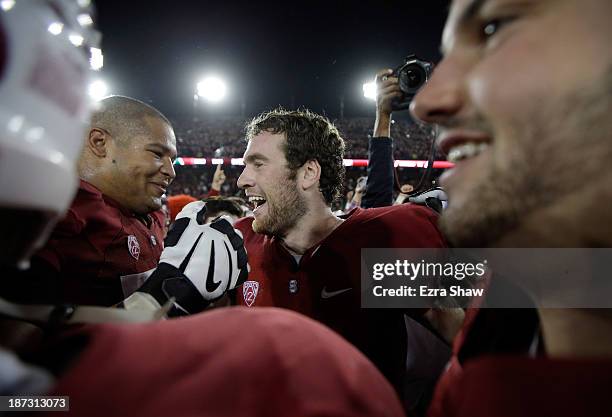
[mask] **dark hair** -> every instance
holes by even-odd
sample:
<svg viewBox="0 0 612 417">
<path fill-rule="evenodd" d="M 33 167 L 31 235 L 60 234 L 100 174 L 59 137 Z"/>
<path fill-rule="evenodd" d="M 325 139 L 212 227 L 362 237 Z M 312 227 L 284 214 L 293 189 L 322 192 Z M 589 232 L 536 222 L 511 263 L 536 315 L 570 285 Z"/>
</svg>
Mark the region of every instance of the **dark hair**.
<svg viewBox="0 0 612 417">
<path fill-rule="evenodd" d="M 222 212 L 226 212 L 232 215 L 234 215 L 240 218 L 244 216 L 243 210 L 239 203 L 229 198 L 221 197 L 210 197 L 203 200 L 206 204 L 206 219 L 212 217 L 216 217 Z"/>
<path fill-rule="evenodd" d="M 278 108 L 255 117 L 246 127 L 246 141 L 264 131 L 276 134 L 283 133 L 286 139 L 282 147 L 290 170 L 295 176 L 296 170 L 310 160 L 317 160 L 321 167 L 320 190 L 328 206 L 341 194 L 345 171 L 343 161 L 345 146 L 337 128 L 326 118 L 305 109 L 293 111 Z"/>
</svg>

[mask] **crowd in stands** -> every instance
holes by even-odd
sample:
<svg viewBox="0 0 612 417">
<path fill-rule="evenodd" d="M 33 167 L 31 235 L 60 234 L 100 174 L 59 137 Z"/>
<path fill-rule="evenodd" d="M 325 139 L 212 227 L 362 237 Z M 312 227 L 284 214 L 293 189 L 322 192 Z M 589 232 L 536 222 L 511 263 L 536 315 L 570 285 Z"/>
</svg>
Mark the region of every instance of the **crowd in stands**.
<svg viewBox="0 0 612 417">
<path fill-rule="evenodd" d="M 215 168 L 209 165 L 203 166 L 194 166 L 177 166 L 176 169 L 177 174 L 176 178 L 169 188 L 168 193 L 169 196 L 181 194 L 185 194 L 201 198 L 205 198 L 209 193 Z M 353 167 L 347 170 L 344 185 L 344 192 L 339 200 L 334 203 L 334 210 L 340 210 L 345 207 L 347 202 L 350 202 L 352 192 L 355 189 L 358 178 L 368 175 L 365 167 Z M 237 196 L 244 197 L 244 192 L 237 187 L 237 180 L 243 168 L 242 166 L 224 166 L 223 169 L 227 177 L 221 188 L 219 195 L 224 196 Z M 415 187 L 423 174 L 423 169 L 403 168 L 396 169 L 398 184 L 402 185 L 409 184 Z M 434 170 L 431 176 L 431 180 L 434 180 L 441 174 L 442 170 Z M 436 184 L 431 184 L 426 187 L 434 186 Z M 399 190 L 395 190 L 395 194 L 399 193 Z"/>
<path fill-rule="evenodd" d="M 203 158 L 210 157 L 241 157 L 245 150 L 244 127 L 249 120 L 239 117 L 219 117 L 214 119 L 200 120 L 173 120 L 177 141 L 178 156 Z M 431 127 L 398 118 L 392 125 L 391 132 L 394 143 L 394 158 L 399 159 L 407 159 L 424 160 L 428 158 L 434 132 Z M 346 158 L 361 159 L 368 159 L 368 140 L 372 135 L 374 118 L 348 118 L 333 121 L 346 142 Z M 185 194 L 200 197 L 208 195 L 214 170 L 211 165 L 204 166 L 176 166 L 177 176 L 168 191 L 168 195 Z M 239 166 L 223 166 L 227 178 L 219 193 L 224 196 L 232 196 L 242 194 L 235 182 L 243 169 Z M 336 203 L 338 207 L 345 207 L 346 201 L 346 194 L 355 188 L 356 181 L 359 177 L 367 175 L 366 168 L 354 167 L 347 170 L 344 187 L 345 197 Z M 423 171 L 422 169 L 403 168 L 397 170 L 398 183 L 416 185 Z M 437 151 L 435 159 L 444 159 Z M 436 171 L 434 178 L 440 173 Z"/>
<path fill-rule="evenodd" d="M 205 166 L 176 166 L 177 175 L 175 180 L 170 186 L 168 190 L 168 196 L 172 195 L 185 194 L 201 198 L 206 197 L 209 193 L 215 168 L 209 165 Z M 221 187 L 220 196 L 244 196 L 244 192 L 237 187 L 237 180 L 243 168 L 242 166 L 224 166 L 224 171 L 226 175 L 226 180 Z M 347 192 L 354 189 L 357 179 L 361 176 L 367 175 L 365 166 L 348 170 L 346 176 L 344 188 Z M 343 198 L 342 201 L 338 201 L 337 206 L 342 207 L 345 202 Z"/>
<path fill-rule="evenodd" d="M 208 119 L 179 119 L 173 120 L 177 140 L 178 156 L 195 157 L 215 157 L 215 152 L 221 149 L 221 156 L 232 157 L 241 157 L 246 147 L 244 139 L 244 127 L 249 120 L 239 117 L 219 117 Z M 427 159 L 434 131 L 430 127 L 408 121 L 406 117 L 398 117 L 392 125 L 391 134 L 394 140 L 394 158 L 399 159 Z M 346 158 L 363 159 L 367 158 L 368 146 L 368 139 L 372 134 L 374 118 L 363 117 L 361 118 L 347 118 L 333 121 L 340 132 L 346 143 Z"/>
</svg>

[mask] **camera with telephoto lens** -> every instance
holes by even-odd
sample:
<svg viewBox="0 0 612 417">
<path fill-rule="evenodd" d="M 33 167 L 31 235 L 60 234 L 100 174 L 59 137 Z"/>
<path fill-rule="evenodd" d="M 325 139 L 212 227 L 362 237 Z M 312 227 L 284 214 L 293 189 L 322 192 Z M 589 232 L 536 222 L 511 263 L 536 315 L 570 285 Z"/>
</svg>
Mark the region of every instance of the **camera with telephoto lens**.
<svg viewBox="0 0 612 417">
<path fill-rule="evenodd" d="M 398 78 L 399 86 L 402 92 L 402 96 L 392 101 L 392 109 L 395 111 L 408 109 L 412 100 L 418 91 L 429 79 L 433 70 L 433 63 L 421 60 L 415 55 L 409 55 L 406 59 L 405 63 L 394 70 L 391 76 Z"/>
</svg>

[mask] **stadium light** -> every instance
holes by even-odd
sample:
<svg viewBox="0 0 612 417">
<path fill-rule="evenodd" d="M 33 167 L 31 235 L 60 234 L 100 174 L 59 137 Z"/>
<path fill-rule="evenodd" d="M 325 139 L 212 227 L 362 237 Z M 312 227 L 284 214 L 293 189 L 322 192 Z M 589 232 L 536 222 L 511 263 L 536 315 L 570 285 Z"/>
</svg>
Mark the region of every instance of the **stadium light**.
<svg viewBox="0 0 612 417">
<path fill-rule="evenodd" d="M 83 45 L 84 41 L 84 40 L 83 36 L 77 33 L 71 33 L 68 37 L 69 40 L 74 46 L 79 47 Z"/>
<path fill-rule="evenodd" d="M 363 84 L 363 94 L 365 98 L 373 100 L 376 100 L 376 97 L 377 89 L 375 80 L 370 82 L 366 83 Z"/>
<path fill-rule="evenodd" d="M 208 101 L 213 102 L 217 102 L 224 98 L 226 93 L 226 84 L 220 79 L 216 77 L 210 76 L 197 83 L 196 90 L 199 97 L 203 98 Z"/>
<path fill-rule="evenodd" d="M 98 101 L 107 96 L 109 88 L 107 84 L 103 80 L 99 79 L 92 82 L 89 86 L 88 91 L 89 95 L 93 100 Z"/>
<path fill-rule="evenodd" d="M 90 67 L 92 70 L 99 71 L 103 66 L 104 61 L 102 51 L 101 49 L 93 47 L 91 47 L 90 50 Z"/>
<path fill-rule="evenodd" d="M 62 33 L 64 25 L 60 22 L 51 22 L 48 27 L 48 31 L 52 34 L 56 36 Z"/>
<path fill-rule="evenodd" d="M 81 27 L 87 27 L 93 25 L 93 21 L 92 17 L 88 14 L 80 14 L 77 16 L 77 20 Z"/>
<path fill-rule="evenodd" d="M 15 5 L 15 0 L 3 0 L 1 1 L 0 2 L 0 7 L 3 9 L 1 10 L 7 11 L 11 10 Z"/>
</svg>

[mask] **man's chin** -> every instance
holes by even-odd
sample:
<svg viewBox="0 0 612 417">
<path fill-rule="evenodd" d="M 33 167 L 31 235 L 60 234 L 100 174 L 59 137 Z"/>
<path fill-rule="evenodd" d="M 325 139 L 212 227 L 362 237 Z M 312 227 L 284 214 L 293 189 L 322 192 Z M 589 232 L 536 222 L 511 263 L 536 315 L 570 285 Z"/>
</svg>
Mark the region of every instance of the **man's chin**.
<svg viewBox="0 0 612 417">
<path fill-rule="evenodd" d="M 145 210 L 146 211 L 140 214 L 147 214 L 161 209 L 162 207 L 162 201 L 161 197 L 152 197 L 147 203 Z"/>
<path fill-rule="evenodd" d="M 256 219 L 252 222 L 252 228 L 255 233 L 269 235 L 273 235 L 273 234 L 265 223 Z"/>
<path fill-rule="evenodd" d="M 491 203 L 484 207 L 480 207 L 470 204 L 460 208 L 454 208 L 450 206 L 445 210 L 439 220 L 439 226 L 442 232 L 449 242 L 455 247 L 474 248 L 492 246 L 516 226 L 516 218 L 510 210 L 506 210 L 505 207 Z"/>
<path fill-rule="evenodd" d="M 471 222 L 463 218 L 457 218 L 453 216 L 453 213 L 444 213 L 439 220 L 439 225 L 440 229 L 450 244 L 454 247 L 483 247 L 482 241 L 487 240 L 481 235 L 473 233 L 474 229 L 473 225 L 470 225 Z"/>
</svg>

